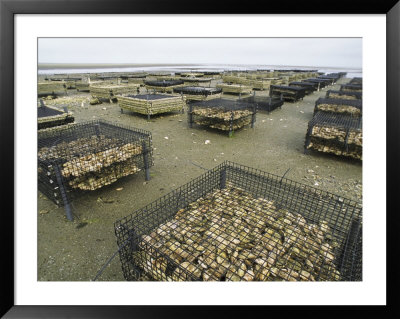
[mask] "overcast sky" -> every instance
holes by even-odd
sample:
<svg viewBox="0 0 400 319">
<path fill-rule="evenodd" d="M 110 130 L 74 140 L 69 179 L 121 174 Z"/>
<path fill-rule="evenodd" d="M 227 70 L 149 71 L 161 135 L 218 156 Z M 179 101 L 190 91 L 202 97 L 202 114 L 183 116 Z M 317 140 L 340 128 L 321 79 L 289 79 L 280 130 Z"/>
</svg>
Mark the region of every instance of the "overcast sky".
<svg viewBox="0 0 400 319">
<path fill-rule="evenodd" d="M 200 63 L 215 64 L 252 64 L 271 65 L 316 66 L 362 68 L 362 38 L 357 38 L 39 38 L 38 63 L 165 63 L 172 64 L 176 63 L 183 64 L 187 63 L 194 64 Z"/>
</svg>

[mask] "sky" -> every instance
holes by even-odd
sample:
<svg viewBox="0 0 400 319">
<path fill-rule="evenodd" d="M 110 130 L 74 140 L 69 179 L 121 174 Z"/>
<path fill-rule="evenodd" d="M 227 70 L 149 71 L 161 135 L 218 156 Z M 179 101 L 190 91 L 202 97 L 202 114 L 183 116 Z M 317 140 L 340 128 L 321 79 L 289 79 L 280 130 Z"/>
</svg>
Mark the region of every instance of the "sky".
<svg viewBox="0 0 400 319">
<path fill-rule="evenodd" d="M 123 63 L 185 64 L 249 64 L 266 65 L 313 66 L 362 68 L 362 38 L 357 38 L 38 38 L 38 63 Z"/>
</svg>

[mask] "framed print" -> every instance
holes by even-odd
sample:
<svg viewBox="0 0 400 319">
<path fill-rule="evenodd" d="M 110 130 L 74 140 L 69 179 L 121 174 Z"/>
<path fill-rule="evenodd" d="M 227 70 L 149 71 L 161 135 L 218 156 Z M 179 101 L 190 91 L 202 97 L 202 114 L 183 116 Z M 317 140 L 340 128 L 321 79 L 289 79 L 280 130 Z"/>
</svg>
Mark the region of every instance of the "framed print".
<svg viewBox="0 0 400 319">
<path fill-rule="evenodd" d="M 319 3 L 264 6 L 225 7 L 221 4 L 194 6 L 177 2 L 73 1 L 1 1 L 1 124 L 3 199 L 4 248 L 2 315 L 6 317 L 147 317 L 173 314 L 172 306 L 185 306 L 174 311 L 205 314 L 208 308 L 195 306 L 276 305 L 267 311 L 307 312 L 308 308 L 283 306 L 329 306 L 341 314 L 349 308 L 343 307 L 375 305 L 382 314 L 394 313 L 392 260 L 394 216 L 384 211 L 394 211 L 392 181 L 396 178 L 398 109 L 399 4 L 394 1 L 380 4 L 356 1 L 327 10 Z"/>
</svg>

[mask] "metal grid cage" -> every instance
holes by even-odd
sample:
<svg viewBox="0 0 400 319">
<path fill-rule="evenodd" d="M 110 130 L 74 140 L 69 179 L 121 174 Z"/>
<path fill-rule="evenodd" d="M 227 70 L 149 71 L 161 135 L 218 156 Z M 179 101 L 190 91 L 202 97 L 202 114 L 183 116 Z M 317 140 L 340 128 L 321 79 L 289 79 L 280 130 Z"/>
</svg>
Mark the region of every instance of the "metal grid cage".
<svg viewBox="0 0 400 319">
<path fill-rule="evenodd" d="M 281 107 L 284 103 L 284 102 L 283 98 L 279 97 L 279 98 L 275 97 L 259 96 L 253 95 L 253 96 L 242 98 L 241 101 L 248 103 L 255 104 L 257 108 L 257 111 L 264 110 L 262 111 L 266 111 L 269 113 L 277 108 L 281 108 Z"/>
<path fill-rule="evenodd" d="M 334 84 L 340 77 L 341 76 L 337 73 L 331 73 L 329 74 L 321 75 L 316 78 L 321 79 L 325 79 L 329 80 L 331 84 Z"/>
<path fill-rule="evenodd" d="M 149 121 L 151 115 L 180 111 L 179 112 L 183 113 L 186 105 L 185 97 L 179 95 L 159 94 L 140 94 L 136 95 L 126 94 L 121 95 L 117 95 L 118 102 L 121 109 L 121 114 L 126 110 L 145 115 L 147 115 Z"/>
<path fill-rule="evenodd" d="M 137 211 L 115 223 L 115 231 L 123 273 L 126 280 L 194 281 L 362 281 L 362 209 L 359 203 L 265 172 L 229 162 L 224 163 Z"/>
<path fill-rule="evenodd" d="M 318 86 L 316 83 L 310 83 L 304 82 L 294 81 L 289 83 L 289 86 L 300 87 L 301 87 L 305 88 L 306 92 L 306 94 L 310 94 L 316 90 Z"/>
<path fill-rule="evenodd" d="M 85 191 L 94 190 L 113 183 L 120 178 L 133 174 L 141 170 L 145 170 L 147 180 L 149 177 L 149 168 L 153 165 L 152 154 L 152 144 L 151 133 L 147 131 L 110 123 L 102 120 L 97 120 L 75 124 L 64 129 L 38 132 L 38 186 L 40 191 L 56 204 L 65 207 L 68 216 L 70 212 L 70 202 Z"/>
<path fill-rule="evenodd" d="M 70 112 L 66 109 L 63 111 L 50 106 L 46 106 L 43 102 L 43 100 L 40 100 L 40 107 L 38 107 L 38 130 L 40 130 L 60 126 L 75 122 L 74 121 L 74 117 L 72 112 Z"/>
<path fill-rule="evenodd" d="M 362 92 L 362 85 L 360 84 L 344 84 L 340 86 L 340 91 L 344 91 L 357 92 Z"/>
<path fill-rule="evenodd" d="M 247 125 L 251 125 L 253 127 L 256 120 L 256 104 L 246 102 L 241 99 L 237 100 L 232 100 L 219 98 L 219 99 L 189 103 L 188 119 L 189 127 L 192 128 L 194 124 L 223 131 L 228 132 L 230 138 L 234 131 L 242 128 Z"/>
<path fill-rule="evenodd" d="M 345 114 L 336 114 L 324 112 L 317 112 L 309 123 L 305 141 L 305 154 L 309 149 L 329 153 L 341 156 L 351 157 L 362 161 L 362 117 L 355 117 Z"/>
<path fill-rule="evenodd" d="M 362 77 L 355 77 L 353 78 L 352 78 L 348 84 L 362 85 Z"/>
<path fill-rule="evenodd" d="M 145 83 L 146 85 L 153 86 L 165 87 L 179 85 L 185 83 L 181 80 L 166 80 L 158 81 L 146 80 Z"/>
<path fill-rule="evenodd" d="M 347 99 L 354 99 L 352 100 L 358 99 L 362 99 L 362 92 L 356 92 L 344 91 L 332 90 L 328 90 L 326 94 L 326 98 L 330 98 Z"/>
<path fill-rule="evenodd" d="M 302 87 L 294 86 L 271 85 L 269 93 L 271 97 L 276 96 L 282 97 L 284 100 L 295 101 L 300 100 L 298 99 L 303 99 L 306 94 L 306 89 Z"/>
<path fill-rule="evenodd" d="M 197 87 L 190 86 L 186 86 L 186 87 L 173 88 L 175 89 L 173 91 L 176 93 L 194 95 L 203 95 L 205 96 L 218 94 L 222 92 L 222 89 L 217 88 Z"/>
<path fill-rule="evenodd" d="M 330 80 L 327 79 L 311 78 L 309 79 L 302 80 L 302 82 L 312 83 L 316 83 L 318 86 L 318 90 L 327 86 L 331 83 Z"/>
<path fill-rule="evenodd" d="M 334 113 L 347 114 L 353 116 L 362 116 L 362 100 L 336 99 L 338 98 L 319 98 L 315 104 L 314 113 L 319 111 L 330 112 Z"/>
</svg>

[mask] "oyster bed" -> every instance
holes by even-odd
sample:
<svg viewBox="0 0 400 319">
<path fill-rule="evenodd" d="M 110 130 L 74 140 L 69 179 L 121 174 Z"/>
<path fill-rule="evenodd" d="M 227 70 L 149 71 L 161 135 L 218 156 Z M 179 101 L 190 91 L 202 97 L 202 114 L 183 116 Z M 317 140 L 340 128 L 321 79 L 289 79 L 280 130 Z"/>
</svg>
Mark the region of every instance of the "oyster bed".
<svg viewBox="0 0 400 319">
<path fill-rule="evenodd" d="M 138 249 L 132 254 L 134 264 L 143 271 L 141 277 L 162 281 L 187 281 L 191 280 L 212 281 L 333 281 L 341 280 L 341 275 L 335 264 L 339 245 L 333 236 L 328 222 L 322 220 L 317 224 L 309 222 L 300 214 L 286 210 L 268 199 L 254 197 L 240 188 L 233 187 L 228 183 L 227 188 L 209 193 L 176 213 L 173 219 L 166 222 L 139 238 Z"/>
<path fill-rule="evenodd" d="M 88 138 L 82 138 L 69 142 L 63 142 L 51 147 L 43 147 L 39 149 L 38 156 L 41 161 L 61 159 L 66 160 L 61 167 L 61 173 L 64 178 L 68 179 L 68 184 L 73 188 L 78 188 L 84 190 L 94 190 L 115 182 L 118 178 L 136 173 L 141 170 L 136 165 L 136 156 L 142 153 L 142 145 L 133 143 L 124 143 L 120 140 L 115 138 L 108 138 L 103 135 L 95 136 Z M 105 149 L 100 152 L 99 149 Z"/>
</svg>

